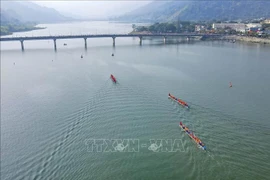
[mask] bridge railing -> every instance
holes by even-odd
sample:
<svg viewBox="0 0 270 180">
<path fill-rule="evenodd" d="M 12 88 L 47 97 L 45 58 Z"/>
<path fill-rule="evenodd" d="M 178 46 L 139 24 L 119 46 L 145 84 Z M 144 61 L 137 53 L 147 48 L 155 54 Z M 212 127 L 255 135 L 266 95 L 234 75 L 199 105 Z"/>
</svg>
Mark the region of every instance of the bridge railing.
<svg viewBox="0 0 270 180">
<path fill-rule="evenodd" d="M 72 35 L 57 35 L 39 36 L 30 36 L 12 37 L 2 37 L 1 36 L 0 41 L 25 40 L 40 40 L 45 39 L 43 40 L 52 39 L 63 39 L 86 38 L 91 38 L 100 37 L 98 38 L 105 37 L 131 37 L 150 36 L 221 36 L 217 34 L 208 34 L 190 33 L 155 33 L 149 34 L 149 33 L 147 34 L 96 34 Z"/>
</svg>

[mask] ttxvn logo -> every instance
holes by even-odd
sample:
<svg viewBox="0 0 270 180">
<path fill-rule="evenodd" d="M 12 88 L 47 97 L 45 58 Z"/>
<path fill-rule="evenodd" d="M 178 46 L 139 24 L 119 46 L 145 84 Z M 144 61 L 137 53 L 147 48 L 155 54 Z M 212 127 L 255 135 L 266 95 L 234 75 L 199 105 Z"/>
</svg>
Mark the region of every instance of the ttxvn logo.
<svg viewBox="0 0 270 180">
<path fill-rule="evenodd" d="M 144 149 L 155 153 L 160 152 L 184 152 L 184 149 L 183 144 L 181 139 L 149 139 L 148 141 L 142 142 L 138 139 L 87 139 L 85 140 L 85 144 L 87 147 L 87 152 L 136 152 L 140 152 Z"/>
</svg>

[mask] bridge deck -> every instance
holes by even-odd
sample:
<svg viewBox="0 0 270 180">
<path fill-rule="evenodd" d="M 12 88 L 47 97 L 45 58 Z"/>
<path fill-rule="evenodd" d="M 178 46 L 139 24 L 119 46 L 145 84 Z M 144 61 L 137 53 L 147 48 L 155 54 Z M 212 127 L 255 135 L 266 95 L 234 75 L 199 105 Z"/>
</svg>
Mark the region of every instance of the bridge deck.
<svg viewBox="0 0 270 180">
<path fill-rule="evenodd" d="M 34 40 L 48 40 L 67 39 L 88 38 L 105 38 L 110 37 L 108 38 L 125 37 L 167 37 L 186 36 L 190 37 L 195 36 L 209 36 L 207 37 L 215 36 L 219 36 L 221 35 L 213 34 L 204 34 L 186 33 L 179 34 L 173 33 L 163 33 L 161 34 L 100 34 L 92 35 L 94 34 L 84 35 L 66 35 L 48 36 L 41 36 L 23 37 L 2 37 L 1 36 L 0 41 L 15 41 Z"/>
</svg>

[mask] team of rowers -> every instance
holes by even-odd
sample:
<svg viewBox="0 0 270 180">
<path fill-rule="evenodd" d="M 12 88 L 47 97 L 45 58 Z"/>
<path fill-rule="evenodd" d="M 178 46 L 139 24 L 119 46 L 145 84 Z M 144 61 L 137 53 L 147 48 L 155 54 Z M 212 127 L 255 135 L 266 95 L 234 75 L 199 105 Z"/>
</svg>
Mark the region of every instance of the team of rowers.
<svg viewBox="0 0 270 180">
<path fill-rule="evenodd" d="M 179 125 L 198 145 L 205 150 L 206 150 L 206 147 L 205 146 L 200 139 L 193 134 L 193 132 L 188 129 L 188 126 L 187 128 L 184 124 L 183 125 L 181 121 L 180 124 L 181 125 Z M 175 97 L 169 93 L 169 97 L 174 100 L 176 101 L 180 104 L 188 108 L 189 108 L 188 104 L 182 100 L 178 98 Z M 116 78 L 111 74 L 110 79 L 111 77 L 111 80 L 115 83 L 117 82 Z"/>
<path fill-rule="evenodd" d="M 188 108 L 189 108 L 188 104 L 182 100 L 180 99 L 175 97 L 169 93 L 168 96 L 179 103 L 180 104 Z"/>
<path fill-rule="evenodd" d="M 200 139 L 193 134 L 194 133 L 187 128 L 189 127 L 187 127 L 183 124 L 181 123 L 183 122 L 180 122 L 180 126 L 193 140 L 204 149 L 206 149 L 205 145 L 204 145 Z"/>
</svg>

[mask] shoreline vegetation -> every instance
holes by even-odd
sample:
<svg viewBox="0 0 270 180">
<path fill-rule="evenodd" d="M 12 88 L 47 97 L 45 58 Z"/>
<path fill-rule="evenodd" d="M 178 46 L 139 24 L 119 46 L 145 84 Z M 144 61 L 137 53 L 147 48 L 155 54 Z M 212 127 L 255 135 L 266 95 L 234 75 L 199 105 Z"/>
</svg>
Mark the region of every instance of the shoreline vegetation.
<svg viewBox="0 0 270 180">
<path fill-rule="evenodd" d="M 24 32 L 29 31 L 42 29 L 46 29 L 46 27 L 36 27 L 37 24 L 33 24 L 32 23 L 28 24 L 9 24 L 1 25 L 0 34 L 1 36 L 10 35 L 11 35 L 16 32 Z"/>
<path fill-rule="evenodd" d="M 228 36 L 225 36 L 219 40 L 235 41 L 248 42 L 253 43 L 257 43 L 270 44 L 270 38 L 255 37 L 245 36 L 230 35 L 226 35 Z"/>
<path fill-rule="evenodd" d="M 151 25 L 147 26 L 137 26 L 134 24 L 132 25 L 133 31 L 128 34 L 157 34 L 161 33 L 174 34 L 180 33 L 205 34 L 214 34 L 221 35 L 221 37 L 211 37 L 195 38 L 198 40 L 222 40 L 231 41 L 233 42 L 238 41 L 256 43 L 270 44 L 270 35 L 268 34 L 263 34 L 259 35 L 258 33 L 254 31 L 238 32 L 235 30 L 231 28 L 227 27 L 223 28 L 215 29 L 212 28 L 212 24 L 216 22 L 214 22 L 208 21 L 210 22 L 200 22 L 194 23 L 196 22 L 182 21 L 177 21 L 179 22 L 163 23 L 155 23 Z M 270 24 L 263 24 L 262 27 L 263 30 L 268 30 L 269 32 Z M 237 23 L 235 22 L 229 22 L 232 23 Z M 222 22 L 217 22 L 220 23 Z"/>
<path fill-rule="evenodd" d="M 257 43 L 266 44 L 270 44 L 270 38 L 256 37 L 248 36 L 230 35 L 222 35 L 222 37 L 213 37 L 205 38 L 205 36 L 202 40 L 202 38 L 195 38 L 195 40 L 212 41 L 218 40 L 225 41 L 233 42 L 238 41 L 242 42 Z M 154 34 L 148 31 L 136 32 L 133 31 L 128 34 L 134 34 L 138 35 L 143 34 Z M 174 33 L 169 33 L 172 34 L 176 34 Z"/>
</svg>

